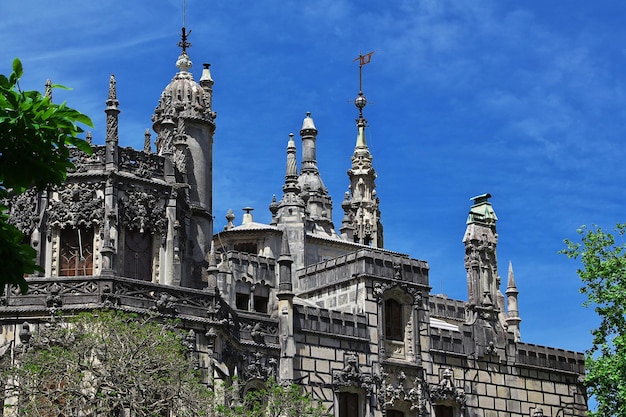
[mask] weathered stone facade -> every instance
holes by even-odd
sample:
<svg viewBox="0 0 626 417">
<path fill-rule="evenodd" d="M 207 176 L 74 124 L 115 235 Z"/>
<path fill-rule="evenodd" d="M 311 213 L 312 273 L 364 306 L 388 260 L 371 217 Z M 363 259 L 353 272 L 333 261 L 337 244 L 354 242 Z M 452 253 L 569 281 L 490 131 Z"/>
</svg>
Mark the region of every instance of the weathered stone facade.
<svg viewBox="0 0 626 417">
<path fill-rule="evenodd" d="M 468 302 L 430 294 L 428 262 L 382 248 L 383 236 L 372 158 L 365 139 L 364 96 L 359 92 L 356 146 L 348 174 L 350 189 L 343 201 L 344 216 L 338 234 L 332 220 L 332 200 L 324 184 L 315 159 L 317 128 L 308 113 L 300 131 L 303 153 L 300 171 L 296 163 L 297 148 L 293 136 L 288 139 L 283 196 L 270 204 L 271 224 L 255 223 L 249 208 L 241 225 L 235 225 L 230 211 L 225 229 L 213 235 L 212 196 L 212 148 L 216 114 L 212 108 L 212 77 L 206 64 L 198 84 L 190 73 L 191 63 L 184 46 L 177 63 L 179 71 L 161 96 L 153 117 L 157 152 L 152 154 L 149 131 L 143 151 L 120 147 L 117 131 L 119 109 L 113 76 L 106 102 L 107 126 L 105 146 L 93 146 L 93 154 L 71 153 L 76 167 L 63 186 L 36 193 L 30 191 L 10 201 L 12 220 L 29 238 L 46 273 L 28 278 L 30 287 L 27 296 L 10 289 L 0 301 L 0 344 L 6 354 L 27 340 L 55 311 L 74 312 L 109 307 L 176 317 L 189 332 L 188 341 L 209 387 L 238 375 L 246 385 L 272 377 L 304 385 L 338 417 L 460 416 L 471 417 L 584 416 L 588 406 L 580 379 L 584 372 L 583 354 L 521 342 L 520 315 L 512 267 L 503 294 L 496 255 L 496 216 L 487 194 L 475 197 L 468 218 L 464 241 L 468 288 Z"/>
</svg>

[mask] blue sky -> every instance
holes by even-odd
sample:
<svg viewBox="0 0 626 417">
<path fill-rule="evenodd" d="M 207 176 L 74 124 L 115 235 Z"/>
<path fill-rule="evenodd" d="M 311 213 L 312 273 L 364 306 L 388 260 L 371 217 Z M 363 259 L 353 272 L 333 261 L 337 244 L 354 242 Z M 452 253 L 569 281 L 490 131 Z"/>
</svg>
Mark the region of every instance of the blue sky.
<svg viewBox="0 0 626 417">
<path fill-rule="evenodd" d="M 214 108 L 218 113 L 214 150 L 214 209 L 217 231 L 224 226 L 226 210 L 232 208 L 241 222 L 241 207 L 253 206 L 256 221 L 269 222 L 271 195 L 281 196 L 288 133 L 298 133 L 307 110 L 311 112 L 319 131 L 317 155 L 322 177 L 335 201 L 334 220 L 338 229 L 342 215 L 340 204 L 349 182 L 346 174 L 355 142 L 357 112 L 351 102 L 358 92 L 358 64 L 352 61 L 362 52 L 377 51 L 364 69 L 364 92 L 370 102 L 364 113 L 369 122 L 368 141 L 378 175 L 377 191 L 380 198 L 386 247 L 430 262 L 432 291 L 463 299 L 467 298 L 462 239 L 471 196 L 489 192 L 498 218 L 500 273 L 506 283 L 507 262 L 512 261 L 518 286 L 523 341 L 576 350 L 588 348 L 596 321 L 593 311 L 582 308 L 575 262 L 557 254 L 565 237 L 574 238 L 580 224 L 596 224 L 609 228 L 625 219 L 626 152 L 623 143 L 626 115 L 625 2 L 480 0 L 476 1 L 427 0 L 395 1 L 316 0 L 300 1 L 187 0 L 187 28 L 192 30 L 189 53 L 197 80 L 204 62 L 211 63 L 214 85 Z M 120 108 L 120 144 L 142 148 L 144 135 L 160 93 L 175 73 L 184 1 L 111 0 L 106 2 L 21 0 L 0 3 L 0 73 L 8 73 L 13 57 L 20 57 L 25 67 L 22 89 L 42 89 L 45 79 L 74 88 L 71 92 L 55 91 L 55 101 L 63 101 L 93 117 L 95 143 L 103 144 L 105 127 L 104 104 L 111 72 L 116 75 Z"/>
</svg>

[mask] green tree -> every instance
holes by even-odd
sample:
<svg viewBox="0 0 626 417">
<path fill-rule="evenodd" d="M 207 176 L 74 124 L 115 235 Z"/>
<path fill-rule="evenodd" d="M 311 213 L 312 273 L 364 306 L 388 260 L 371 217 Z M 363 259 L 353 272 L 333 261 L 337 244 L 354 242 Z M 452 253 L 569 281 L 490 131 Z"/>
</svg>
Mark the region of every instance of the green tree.
<svg viewBox="0 0 626 417">
<path fill-rule="evenodd" d="M 21 91 L 19 81 L 23 74 L 22 63 L 17 58 L 13 61 L 12 72 L 8 78 L 0 73 L 0 260 L 0 296 L 3 292 L 6 284 L 19 286 L 24 294 L 28 288 L 23 275 L 40 270 L 34 260 L 36 253 L 28 244 L 24 244 L 24 236 L 19 230 L 9 223 L 6 204 L 1 202 L 11 194 L 18 194 L 33 186 L 40 190 L 51 184 L 59 184 L 66 179 L 67 170 L 74 167 L 70 159 L 70 147 L 74 146 L 88 153 L 92 153 L 88 143 L 77 136 L 84 131 L 77 123 L 93 126 L 91 120 L 85 115 L 69 107 L 64 103 L 58 104 L 52 103 L 51 98 L 36 91 Z M 51 88 L 66 88 L 54 84 Z"/>
<path fill-rule="evenodd" d="M 303 387 L 293 383 L 284 385 L 271 378 L 269 380 L 261 384 L 255 389 L 248 389 L 245 395 L 240 396 L 240 388 L 237 381 L 228 387 L 222 389 L 223 396 L 214 407 L 216 416 L 225 417 L 330 417 L 331 415 L 320 401 L 315 401 L 311 395 L 303 392 Z"/>
<path fill-rule="evenodd" d="M 26 344 L 16 347 L 15 362 L 5 364 L 4 377 L 6 403 L 14 403 L 13 410 L 18 416 L 40 417 L 59 416 L 116 416 L 125 410 L 135 417 L 159 416 L 168 415 L 169 410 L 176 410 L 176 417 L 209 416 L 210 392 L 201 382 L 192 357 L 181 333 L 171 324 L 159 322 L 155 318 L 125 313 L 113 309 L 81 314 L 65 322 L 55 319 L 50 323 L 42 323 Z"/>
<path fill-rule="evenodd" d="M 597 411 L 589 413 L 593 416 L 611 416 L 626 417 L 626 245 L 624 238 L 626 231 L 626 224 L 618 224 L 612 233 L 606 232 L 597 227 L 588 228 L 584 226 L 579 229 L 580 241 L 565 240 L 567 247 L 563 252 L 570 258 L 580 259 L 582 266 L 577 272 L 584 284 L 580 291 L 588 297 L 585 306 L 593 306 L 600 318 L 600 326 L 592 331 L 593 341 L 592 347 L 587 351 L 585 381 L 589 394 L 595 397 L 598 403 Z"/>
</svg>

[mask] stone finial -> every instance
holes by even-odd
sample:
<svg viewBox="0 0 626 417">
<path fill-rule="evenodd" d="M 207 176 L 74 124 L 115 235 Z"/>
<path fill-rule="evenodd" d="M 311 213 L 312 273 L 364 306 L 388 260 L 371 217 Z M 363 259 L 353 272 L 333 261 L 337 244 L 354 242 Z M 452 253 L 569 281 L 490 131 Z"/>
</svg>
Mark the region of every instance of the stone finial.
<svg viewBox="0 0 626 417">
<path fill-rule="evenodd" d="M 50 99 L 51 102 L 52 100 L 52 81 L 49 79 L 47 79 L 45 85 L 45 97 Z"/>
<path fill-rule="evenodd" d="M 151 153 L 151 133 L 149 128 L 148 127 L 145 131 L 144 136 L 144 152 L 149 153 Z"/>
<path fill-rule="evenodd" d="M 226 215 L 227 224 L 224 228 L 224 230 L 229 230 L 235 227 L 233 222 L 235 218 L 235 217 L 234 213 L 232 209 L 229 209 Z"/>
<path fill-rule="evenodd" d="M 89 130 L 86 134 L 86 140 L 89 145 L 92 145 L 92 132 L 90 131 Z"/>
<path fill-rule="evenodd" d="M 108 100 L 115 100 L 117 99 L 116 94 L 116 80 L 114 74 L 111 74 L 110 78 L 109 83 Z"/>
</svg>

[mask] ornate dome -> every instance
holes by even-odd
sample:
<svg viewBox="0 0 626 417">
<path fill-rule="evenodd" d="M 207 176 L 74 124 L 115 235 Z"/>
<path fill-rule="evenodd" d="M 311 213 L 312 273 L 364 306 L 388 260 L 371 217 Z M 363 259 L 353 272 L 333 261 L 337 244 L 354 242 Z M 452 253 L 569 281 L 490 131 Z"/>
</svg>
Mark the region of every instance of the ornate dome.
<svg viewBox="0 0 626 417">
<path fill-rule="evenodd" d="M 213 83 L 207 64 L 205 66 L 200 83 L 196 82 L 189 70 L 193 64 L 185 51 L 179 57 L 176 63 L 179 71 L 165 88 L 162 93 L 153 117 L 153 128 L 158 133 L 162 122 L 166 119 L 174 119 L 181 117 L 203 120 L 209 122 L 213 122 L 214 114 L 211 110 L 211 88 Z"/>
</svg>

